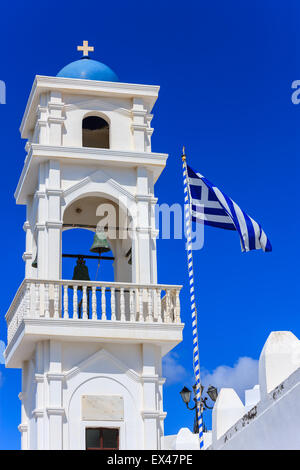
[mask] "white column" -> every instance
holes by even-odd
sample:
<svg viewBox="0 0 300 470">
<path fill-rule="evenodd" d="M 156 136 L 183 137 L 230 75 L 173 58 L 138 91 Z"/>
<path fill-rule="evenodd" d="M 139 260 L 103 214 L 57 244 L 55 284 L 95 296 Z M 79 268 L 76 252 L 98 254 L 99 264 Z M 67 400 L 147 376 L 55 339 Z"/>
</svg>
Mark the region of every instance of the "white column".
<svg viewBox="0 0 300 470">
<path fill-rule="evenodd" d="M 155 223 L 155 208 L 157 200 L 157 198 L 152 198 L 149 205 L 150 211 L 150 221 L 151 233 L 150 244 L 151 266 L 151 283 L 157 284 L 157 260 L 156 239 L 157 237 L 159 232 L 156 228 Z"/>
<path fill-rule="evenodd" d="M 21 450 L 28 450 L 29 446 L 28 437 L 28 418 L 26 412 L 25 403 L 26 397 L 25 393 L 27 381 L 28 367 L 28 361 L 24 361 L 22 365 L 22 391 L 19 395 L 19 398 L 21 402 L 21 422 L 18 428 L 21 434 Z"/>
<path fill-rule="evenodd" d="M 48 253 L 48 270 L 47 277 L 50 279 L 59 279 L 61 271 L 61 233 L 62 229 L 61 214 L 61 196 L 62 192 L 60 186 L 60 163 L 52 159 L 49 163 L 49 168 L 46 191 L 48 203 L 48 217 L 46 222 L 48 238 L 48 245 L 47 249 Z"/>
<path fill-rule="evenodd" d="M 158 377 L 156 373 L 156 346 L 149 344 L 143 344 L 143 373 L 142 377 L 143 387 L 143 406 L 142 415 L 144 422 L 144 449 L 156 450 L 159 448 L 158 437 L 158 426 L 160 413 L 157 406 L 157 383 Z"/>
<path fill-rule="evenodd" d="M 143 167 L 139 167 L 137 170 L 137 193 L 136 197 L 137 207 L 137 219 L 136 234 L 138 250 L 138 253 L 135 253 L 136 260 L 138 273 L 138 277 L 137 281 L 140 283 L 147 284 L 151 282 L 151 267 L 150 242 L 150 236 L 151 230 L 149 218 L 149 200 L 152 196 L 149 196 L 148 177 L 148 173 L 147 169 Z"/>
<path fill-rule="evenodd" d="M 147 112 L 146 108 L 144 108 L 144 104 L 143 99 L 139 98 L 133 98 L 133 107 L 131 111 L 132 117 L 132 123 L 131 127 L 133 135 L 134 150 L 142 152 L 146 151 L 146 144 L 147 144 L 146 140 L 147 136 L 146 131 L 147 133 L 148 124 L 146 120 Z"/>
<path fill-rule="evenodd" d="M 51 145 L 62 146 L 62 133 L 64 121 L 63 113 L 64 105 L 62 101 L 62 97 L 60 92 L 56 91 L 51 91 L 50 95 L 50 99 L 48 103 L 48 108 L 49 112 L 48 114 L 49 136 L 49 144 Z"/>
<path fill-rule="evenodd" d="M 60 342 L 52 340 L 50 340 L 50 351 L 49 372 L 47 373 L 47 377 L 49 385 L 49 404 L 47 408 L 47 412 L 49 419 L 49 450 L 63 450 L 63 417 L 65 414 L 62 401 L 62 385 L 64 377 L 61 366 L 62 356 L 62 346 Z"/>
<path fill-rule="evenodd" d="M 44 367 L 43 346 L 43 342 L 38 342 L 36 346 L 35 356 L 36 372 L 35 376 L 36 388 L 36 406 L 33 411 L 33 415 L 36 421 L 36 436 L 37 450 L 44 450 L 44 419 L 45 413 L 44 390 Z"/>
<path fill-rule="evenodd" d="M 39 174 L 38 189 L 35 194 L 35 204 L 37 207 L 36 212 L 37 212 L 35 228 L 35 235 L 37 247 L 37 277 L 41 279 L 45 279 L 47 274 L 48 254 L 46 248 L 46 227 L 45 223 L 48 215 L 47 210 L 46 200 L 45 185 L 46 177 L 47 163 L 41 163 L 39 166 Z"/>
<path fill-rule="evenodd" d="M 25 263 L 25 277 L 27 278 L 31 278 L 32 276 L 32 258 L 33 250 L 32 252 L 33 244 L 33 238 L 31 229 L 30 224 L 28 220 L 25 220 L 23 227 L 24 232 L 25 230 L 26 237 L 25 252 L 23 253 L 23 257 L 22 257 Z"/>
<path fill-rule="evenodd" d="M 40 100 L 39 104 L 37 108 L 37 118 L 34 136 L 34 142 L 45 145 L 49 144 L 48 121 L 47 95 L 45 92 L 40 95 Z"/>
</svg>

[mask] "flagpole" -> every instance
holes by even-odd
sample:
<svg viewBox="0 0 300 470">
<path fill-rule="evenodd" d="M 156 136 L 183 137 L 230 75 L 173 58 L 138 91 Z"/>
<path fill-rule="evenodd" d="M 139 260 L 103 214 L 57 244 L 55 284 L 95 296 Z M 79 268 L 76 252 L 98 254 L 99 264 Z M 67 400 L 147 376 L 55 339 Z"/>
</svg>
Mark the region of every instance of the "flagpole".
<svg viewBox="0 0 300 470">
<path fill-rule="evenodd" d="M 185 151 L 185 147 L 183 147 L 182 158 L 183 169 L 184 191 L 185 220 L 187 240 L 187 253 L 188 267 L 190 291 L 191 312 L 192 318 L 193 351 L 193 364 L 196 387 L 196 397 L 197 415 L 199 431 L 199 438 L 200 450 L 203 449 L 204 442 L 203 437 L 203 425 L 201 400 L 201 396 L 200 367 L 197 322 L 197 311 L 195 302 L 194 279 L 191 230 L 191 202 L 186 159 Z"/>
</svg>

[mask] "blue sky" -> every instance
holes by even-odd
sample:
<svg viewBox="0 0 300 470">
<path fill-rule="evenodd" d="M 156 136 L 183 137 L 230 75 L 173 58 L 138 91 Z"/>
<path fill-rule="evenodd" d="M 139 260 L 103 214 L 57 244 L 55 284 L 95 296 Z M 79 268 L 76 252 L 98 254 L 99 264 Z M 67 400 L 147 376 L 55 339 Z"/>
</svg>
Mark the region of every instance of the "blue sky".
<svg viewBox="0 0 300 470">
<path fill-rule="evenodd" d="M 182 145 L 186 145 L 189 164 L 217 185 L 263 226 L 273 245 L 273 253 L 254 252 L 242 254 L 237 233 L 206 227 L 204 248 L 194 253 L 199 323 L 201 366 L 210 375 L 220 366 L 233 375 L 246 361 L 238 361 L 245 356 L 252 359 L 246 387 L 255 381 L 255 365 L 268 334 L 273 330 L 291 330 L 300 337 L 299 298 L 299 260 L 297 242 L 299 235 L 299 147 L 300 107 L 291 103 L 291 82 L 300 78 L 300 32 L 299 28 L 300 6 L 298 0 L 254 0 L 250 1 L 228 0 L 172 2 L 152 0 L 150 4 L 139 0 L 100 2 L 92 0 L 85 5 L 75 1 L 28 2 L 6 2 L 1 11 L 0 43 L 2 47 L 0 79 L 7 83 L 7 105 L 0 105 L 2 196 L 2 229 L 0 233 L 2 249 L 0 340 L 6 341 L 5 313 L 24 275 L 22 256 L 25 241 L 22 226 L 25 219 L 25 207 L 15 205 L 13 195 L 25 157 L 24 144 L 18 130 L 35 74 L 54 75 L 65 65 L 79 57 L 75 47 L 86 38 L 96 49 L 92 57 L 109 65 L 124 82 L 155 84 L 162 86 L 154 109 L 152 151 L 169 153 L 168 164 L 156 186 L 158 201 L 171 204 L 183 201 L 182 177 L 180 156 Z M 186 260 L 183 240 L 158 240 L 158 282 L 184 285 L 181 296 L 182 318 L 186 324 L 183 341 L 165 364 L 170 383 L 165 387 L 166 434 L 174 434 L 181 426 L 192 426 L 193 416 L 180 402 L 179 392 L 183 385 L 192 385 L 192 350 Z M 17 396 L 21 390 L 20 370 L 6 370 L 0 363 L 0 449 L 19 449 L 20 403 Z M 76 238 L 69 242 L 76 246 Z"/>
</svg>

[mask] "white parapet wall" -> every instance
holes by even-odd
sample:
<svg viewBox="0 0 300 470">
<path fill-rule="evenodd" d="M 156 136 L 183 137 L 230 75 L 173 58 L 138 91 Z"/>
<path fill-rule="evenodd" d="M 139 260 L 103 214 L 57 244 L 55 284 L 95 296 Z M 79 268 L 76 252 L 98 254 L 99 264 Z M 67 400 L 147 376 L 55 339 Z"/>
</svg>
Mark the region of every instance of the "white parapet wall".
<svg viewBox="0 0 300 470">
<path fill-rule="evenodd" d="M 290 331 L 278 331 L 270 334 L 262 350 L 259 361 L 259 384 L 252 389 L 245 391 L 245 406 L 233 389 L 221 389 L 213 411 L 212 445 L 208 449 L 215 450 L 255 450 L 300 449 L 300 340 Z"/>
<path fill-rule="evenodd" d="M 177 435 L 164 436 L 163 441 L 163 450 L 199 450 L 200 448 L 199 438 L 198 434 L 194 434 L 187 428 L 181 428 Z M 212 435 L 211 431 L 203 432 L 204 444 L 204 451 L 211 445 L 212 439 Z"/>
</svg>

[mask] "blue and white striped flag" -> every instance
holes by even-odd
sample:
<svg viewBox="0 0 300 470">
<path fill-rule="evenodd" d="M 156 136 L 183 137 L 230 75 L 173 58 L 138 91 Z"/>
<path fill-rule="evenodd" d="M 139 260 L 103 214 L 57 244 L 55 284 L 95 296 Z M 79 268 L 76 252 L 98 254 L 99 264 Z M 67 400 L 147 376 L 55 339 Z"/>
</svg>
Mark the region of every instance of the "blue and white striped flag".
<svg viewBox="0 0 300 470">
<path fill-rule="evenodd" d="M 249 216 L 230 198 L 203 176 L 195 172 L 187 164 L 188 183 L 190 198 L 192 220 L 203 224 L 230 230 L 235 230 L 239 233 L 242 251 L 245 252 L 261 249 L 266 252 L 272 251 L 272 246 L 261 226 Z"/>
</svg>

